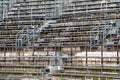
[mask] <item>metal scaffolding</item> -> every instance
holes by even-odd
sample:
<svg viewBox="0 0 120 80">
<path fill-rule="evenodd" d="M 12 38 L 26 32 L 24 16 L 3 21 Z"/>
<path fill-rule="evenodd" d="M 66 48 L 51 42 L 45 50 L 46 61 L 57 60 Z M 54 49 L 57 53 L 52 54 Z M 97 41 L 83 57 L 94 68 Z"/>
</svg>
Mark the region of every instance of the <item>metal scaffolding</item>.
<svg viewBox="0 0 120 80">
<path fill-rule="evenodd" d="M 48 79 L 57 80 L 67 80 L 71 79 L 76 80 L 85 80 L 89 79 L 96 80 L 109 80 L 120 79 L 119 61 L 120 35 L 120 15 L 119 17 L 120 5 L 119 7 L 120 1 L 118 0 L 62 0 L 18 0 L 10 7 L 6 8 L 4 16 L 2 21 L 0 25 L 1 30 L 0 31 L 0 48 L 1 52 L 0 57 L 1 55 L 0 62 L 0 76 L 7 76 L 9 80 L 23 79 L 28 78 L 42 80 L 50 80 Z M 84 55 L 76 56 L 79 53 Z M 108 51 L 110 55 L 107 54 Z"/>
</svg>

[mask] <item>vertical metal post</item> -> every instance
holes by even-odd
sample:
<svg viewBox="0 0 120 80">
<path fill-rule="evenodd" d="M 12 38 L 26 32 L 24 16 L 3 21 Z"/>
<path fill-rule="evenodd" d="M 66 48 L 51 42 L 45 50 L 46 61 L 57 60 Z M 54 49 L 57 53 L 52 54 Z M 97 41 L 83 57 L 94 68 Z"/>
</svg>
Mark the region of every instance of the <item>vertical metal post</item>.
<svg viewBox="0 0 120 80">
<path fill-rule="evenodd" d="M 101 65 L 103 65 L 103 44 L 101 47 Z"/>
<path fill-rule="evenodd" d="M 103 67 L 103 52 L 104 40 L 104 32 L 103 30 L 102 40 L 101 51 L 101 64 Z"/>
<path fill-rule="evenodd" d="M 119 65 L 119 52 L 118 43 L 117 46 L 117 65 Z"/>
<path fill-rule="evenodd" d="M 18 62 L 20 62 L 20 53 L 21 47 L 19 47 L 18 58 Z"/>
<path fill-rule="evenodd" d="M 57 41 L 55 39 L 55 65 L 57 65 Z"/>
<path fill-rule="evenodd" d="M 32 55 L 33 59 L 33 64 L 34 62 L 34 53 L 35 49 L 34 46 L 35 42 L 34 41 L 34 35 L 35 37 L 34 33 L 35 33 L 33 29 L 33 40 L 32 45 L 33 51 Z"/>
<path fill-rule="evenodd" d="M 86 52 L 86 67 L 88 64 L 88 58 L 87 47 L 87 40 L 84 42 L 86 42 L 85 46 Z"/>
<path fill-rule="evenodd" d="M 91 32 L 90 33 L 90 52 L 92 49 L 92 43 Z"/>
<path fill-rule="evenodd" d="M 4 61 L 6 64 L 6 51 L 5 42 L 4 45 Z"/>
<path fill-rule="evenodd" d="M 71 57 L 71 67 L 72 65 L 72 58 L 73 54 L 72 47 L 73 49 L 72 38 L 73 32 L 71 35 L 71 53 L 70 51 Z"/>
</svg>

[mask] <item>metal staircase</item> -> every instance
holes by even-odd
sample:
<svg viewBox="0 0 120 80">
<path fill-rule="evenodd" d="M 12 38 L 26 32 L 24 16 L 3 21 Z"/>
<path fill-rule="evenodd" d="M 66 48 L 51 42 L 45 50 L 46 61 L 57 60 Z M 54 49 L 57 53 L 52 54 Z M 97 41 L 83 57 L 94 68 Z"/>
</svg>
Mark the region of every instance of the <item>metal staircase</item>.
<svg viewBox="0 0 120 80">
<path fill-rule="evenodd" d="M 41 40 L 38 41 L 38 39 L 41 39 L 41 35 L 40 35 L 42 31 L 43 33 L 43 31 L 45 27 L 49 27 L 49 24 L 57 22 L 54 20 L 47 20 L 49 21 L 45 21 L 41 27 L 38 26 L 34 27 L 34 25 L 31 29 L 31 27 L 26 27 L 21 30 L 17 35 L 16 40 L 16 46 L 17 48 L 27 46 L 25 47 L 34 46 L 31 44 L 37 40 L 39 43 L 40 41 Z M 33 42 L 31 42 L 32 39 Z M 35 43 L 34 44 L 35 46 Z"/>
<path fill-rule="evenodd" d="M 90 41 L 90 52 L 93 48 L 97 48 L 102 45 L 103 45 L 105 41 L 106 41 L 107 36 L 109 35 L 112 30 L 112 25 L 105 25 L 101 31 L 99 28 L 99 27 L 95 29 L 94 28 L 90 31 L 90 35 L 91 39 L 90 37 L 91 40 Z M 92 37 L 91 36 L 91 33 L 95 32 L 93 33 L 95 33 L 94 36 L 94 38 Z M 104 47 L 105 46 L 103 46 L 103 47 Z"/>
<path fill-rule="evenodd" d="M 29 38 L 29 31 L 33 30 L 35 28 L 30 27 L 26 26 L 28 27 L 24 27 L 21 31 L 17 33 L 16 38 L 16 48 L 20 48 L 21 47 L 30 45 Z"/>
</svg>

